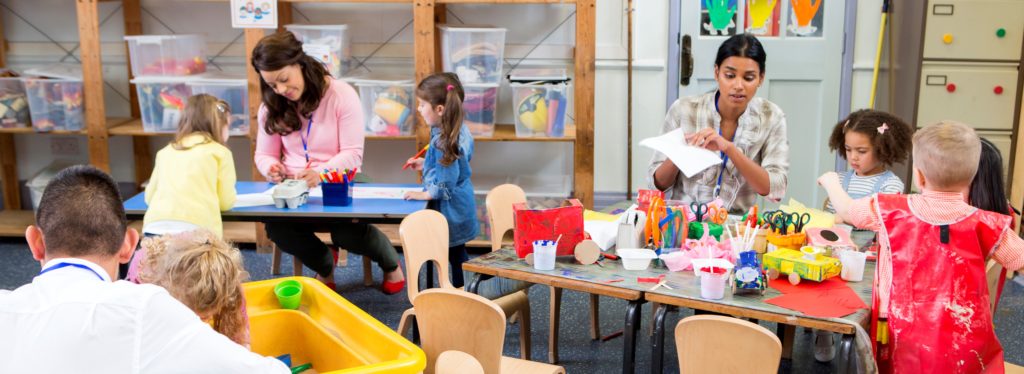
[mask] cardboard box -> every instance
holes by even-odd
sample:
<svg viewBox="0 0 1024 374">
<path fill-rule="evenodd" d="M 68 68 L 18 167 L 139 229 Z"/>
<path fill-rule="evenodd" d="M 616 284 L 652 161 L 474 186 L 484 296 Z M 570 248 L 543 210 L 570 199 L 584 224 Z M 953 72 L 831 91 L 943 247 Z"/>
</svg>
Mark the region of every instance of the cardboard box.
<svg viewBox="0 0 1024 374">
<path fill-rule="evenodd" d="M 514 232 L 514 248 L 519 258 L 524 258 L 528 254 L 533 252 L 533 240 L 555 240 L 561 235 L 556 254 L 562 256 L 573 255 L 575 247 L 580 241 L 584 240 L 583 207 L 577 199 L 566 199 L 560 207 L 545 209 L 530 209 L 526 203 L 518 203 L 513 205 L 515 227 Z"/>
<path fill-rule="evenodd" d="M 799 251 L 786 248 L 781 248 L 763 255 L 764 269 L 774 269 L 783 274 L 797 273 L 802 279 L 817 281 L 821 281 L 839 275 L 841 271 L 841 264 L 839 260 L 835 258 L 826 256 L 820 254 L 816 255 L 814 260 L 809 260 Z"/>
</svg>

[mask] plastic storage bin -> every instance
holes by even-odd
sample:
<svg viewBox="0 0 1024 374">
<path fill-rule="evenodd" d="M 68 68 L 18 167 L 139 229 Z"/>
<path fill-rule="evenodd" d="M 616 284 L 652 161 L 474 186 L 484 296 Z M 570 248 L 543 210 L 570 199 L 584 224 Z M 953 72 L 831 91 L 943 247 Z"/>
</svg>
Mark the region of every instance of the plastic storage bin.
<svg viewBox="0 0 1024 374">
<path fill-rule="evenodd" d="M 28 100 L 24 84 L 21 78 L 17 77 L 17 74 L 12 71 L 5 69 L 0 69 L 0 128 L 22 128 L 30 126 L 30 114 Z"/>
<path fill-rule="evenodd" d="M 71 162 L 59 160 L 51 163 L 39 171 L 26 181 L 26 186 L 29 190 L 33 210 L 37 210 L 45 188 L 54 177 L 62 170 L 75 164 Z"/>
<path fill-rule="evenodd" d="M 293 367 L 310 362 L 319 373 L 345 372 L 350 373 L 418 373 L 423 371 L 426 365 L 426 357 L 422 350 L 315 279 L 304 277 L 287 277 L 243 284 L 250 321 L 252 350 L 258 354 L 270 356 L 291 355 Z M 299 309 L 295 311 L 281 309 L 273 287 L 283 280 L 295 280 L 302 283 L 302 294 Z"/>
<path fill-rule="evenodd" d="M 508 76 L 513 93 L 513 114 L 515 118 L 516 137 L 564 137 L 566 115 L 569 105 L 569 97 L 572 93 L 568 77 L 563 69 L 524 69 L 515 71 Z"/>
<path fill-rule="evenodd" d="M 231 135 L 246 136 L 250 129 L 247 81 L 243 75 L 231 75 L 211 72 L 202 75 L 197 79 L 188 82 L 193 95 L 200 94 L 209 94 L 225 101 L 229 104 L 230 108 L 229 122 Z"/>
<path fill-rule="evenodd" d="M 205 39 L 199 35 L 140 35 L 123 37 L 128 43 L 132 72 L 133 76 L 179 76 L 199 74 L 206 71 L 206 50 Z"/>
<path fill-rule="evenodd" d="M 471 134 L 475 137 L 491 137 L 494 133 L 495 120 L 497 112 L 497 105 L 499 84 L 467 84 L 462 87 L 464 87 L 465 98 L 463 103 L 464 117 L 464 124 L 469 127 Z"/>
<path fill-rule="evenodd" d="M 136 87 L 143 128 L 147 132 L 176 132 L 184 107 L 187 102 L 188 97 L 192 95 L 192 90 L 186 78 L 166 77 L 142 77 L 131 80 Z"/>
<path fill-rule="evenodd" d="M 38 132 L 45 132 L 57 130 L 76 131 L 82 130 L 84 126 L 83 96 L 82 92 L 81 67 L 76 65 L 53 65 L 42 68 L 26 70 L 25 74 L 36 77 L 23 79 L 29 104 L 30 115 L 33 126 Z"/>
<path fill-rule="evenodd" d="M 293 32 L 298 40 L 303 43 L 303 49 L 309 55 L 324 63 L 329 73 L 336 78 L 340 78 L 349 70 L 351 63 L 351 49 L 348 34 L 347 25 L 305 25 L 291 24 L 285 26 L 286 30 Z"/>
<path fill-rule="evenodd" d="M 416 115 L 416 102 L 412 80 L 376 79 L 353 79 L 348 81 L 358 88 L 365 118 L 365 133 L 369 136 L 404 136 L 411 135 Z"/>
<path fill-rule="evenodd" d="M 463 84 L 478 83 L 500 83 L 502 76 L 503 57 L 506 29 L 502 28 L 473 27 L 446 25 L 439 25 L 441 36 L 442 67 L 444 71 L 456 73 Z"/>
</svg>

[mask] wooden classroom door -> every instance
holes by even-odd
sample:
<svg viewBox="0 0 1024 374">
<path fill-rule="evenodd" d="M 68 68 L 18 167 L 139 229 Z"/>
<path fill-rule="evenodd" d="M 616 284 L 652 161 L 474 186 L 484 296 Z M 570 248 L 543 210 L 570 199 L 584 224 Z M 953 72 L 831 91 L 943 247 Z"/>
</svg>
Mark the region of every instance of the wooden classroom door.
<svg viewBox="0 0 1024 374">
<path fill-rule="evenodd" d="M 834 155 L 828 151 L 827 139 L 834 124 L 838 121 L 845 7 L 844 2 L 831 0 L 826 4 L 824 0 L 683 0 L 680 17 L 682 68 L 679 91 L 681 96 L 698 95 L 717 89 L 713 68 L 718 47 L 728 37 L 745 31 L 756 35 L 764 47 L 767 56 L 764 83 L 756 94 L 777 104 L 785 112 L 790 151 L 788 187 L 785 201 L 792 197 L 810 206 L 820 207 L 826 195 L 815 183 L 819 175 L 834 168 Z M 692 60 L 692 72 L 687 80 L 687 42 Z"/>
</svg>

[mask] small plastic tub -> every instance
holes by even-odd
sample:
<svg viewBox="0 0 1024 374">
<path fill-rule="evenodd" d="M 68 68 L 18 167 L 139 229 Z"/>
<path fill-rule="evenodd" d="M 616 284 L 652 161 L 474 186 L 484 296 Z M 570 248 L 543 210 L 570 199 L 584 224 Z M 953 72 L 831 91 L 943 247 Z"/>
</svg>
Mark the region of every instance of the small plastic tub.
<svg viewBox="0 0 1024 374">
<path fill-rule="evenodd" d="M 626 248 L 621 249 L 617 249 L 616 254 L 622 259 L 623 267 L 627 270 L 645 270 L 649 267 L 651 260 L 657 258 L 657 256 L 653 250 L 648 249 Z"/>
</svg>

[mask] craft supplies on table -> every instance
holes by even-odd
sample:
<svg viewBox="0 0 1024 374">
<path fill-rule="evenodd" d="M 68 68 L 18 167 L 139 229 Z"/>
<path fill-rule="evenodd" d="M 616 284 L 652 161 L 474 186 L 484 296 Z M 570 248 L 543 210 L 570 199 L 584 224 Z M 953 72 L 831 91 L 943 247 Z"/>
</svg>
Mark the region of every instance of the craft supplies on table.
<svg viewBox="0 0 1024 374">
<path fill-rule="evenodd" d="M 787 248 L 781 248 L 763 255 L 764 265 L 765 269 L 775 270 L 781 274 L 796 274 L 802 279 L 820 281 L 840 275 L 842 265 L 838 259 L 822 255 L 820 253 L 807 257 L 800 251 Z"/>
<path fill-rule="evenodd" d="M 576 245 L 584 239 L 583 208 L 582 204 L 576 199 L 567 199 L 562 202 L 561 206 L 547 209 L 531 209 L 527 203 L 517 203 L 513 205 L 514 227 L 514 247 L 519 258 L 524 258 L 533 251 L 532 243 L 536 240 L 549 240 L 561 236 L 557 246 L 557 256 L 573 256 Z"/>
</svg>

